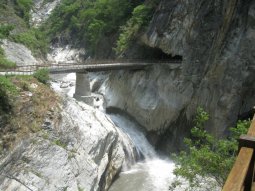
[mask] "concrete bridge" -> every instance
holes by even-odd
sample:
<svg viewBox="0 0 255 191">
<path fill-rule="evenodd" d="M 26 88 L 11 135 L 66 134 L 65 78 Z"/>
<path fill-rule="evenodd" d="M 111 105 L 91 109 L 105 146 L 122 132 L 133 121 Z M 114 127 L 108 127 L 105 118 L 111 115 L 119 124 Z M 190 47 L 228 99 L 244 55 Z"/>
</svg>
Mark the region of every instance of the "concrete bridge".
<svg viewBox="0 0 255 191">
<path fill-rule="evenodd" d="M 88 104 L 93 105 L 93 99 L 91 96 L 90 84 L 89 81 L 88 72 L 108 71 L 111 70 L 139 70 L 144 68 L 150 66 L 158 64 L 167 64 L 171 69 L 175 69 L 180 68 L 181 64 L 181 60 L 154 60 L 156 61 L 150 60 L 94 60 L 90 60 L 83 63 L 63 63 L 43 65 L 35 65 L 17 66 L 16 68 L 2 71 L 0 71 L 0 75 L 31 75 L 38 70 L 44 68 L 48 69 L 50 74 L 69 73 L 76 73 L 76 81 L 75 92 L 74 97 L 78 100 L 83 101 Z"/>
</svg>

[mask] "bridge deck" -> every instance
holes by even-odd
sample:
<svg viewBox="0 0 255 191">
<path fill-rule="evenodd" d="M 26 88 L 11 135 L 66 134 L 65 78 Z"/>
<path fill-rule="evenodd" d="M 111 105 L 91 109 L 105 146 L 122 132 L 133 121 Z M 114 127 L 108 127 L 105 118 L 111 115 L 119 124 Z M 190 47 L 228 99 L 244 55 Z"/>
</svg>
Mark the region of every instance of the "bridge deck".
<svg viewBox="0 0 255 191">
<path fill-rule="evenodd" d="M 141 69 L 147 66 L 149 66 L 153 64 L 151 63 L 113 63 L 109 64 L 98 64 L 74 65 L 60 65 L 54 66 L 49 68 L 50 73 L 60 73 L 79 72 L 83 72 L 88 71 L 88 72 L 107 71 L 112 70 L 131 69 Z"/>
<path fill-rule="evenodd" d="M 134 61 L 102 61 L 95 61 L 85 62 L 84 64 L 70 63 L 51 64 L 49 65 L 35 65 L 17 66 L 16 68 L 7 70 L 0 71 L 0 75 L 9 74 L 13 74 L 17 75 L 21 74 L 26 75 L 33 74 L 36 70 L 44 68 L 48 69 L 50 73 L 61 73 L 82 72 L 91 72 L 106 71 L 113 70 L 132 69 L 130 70 L 142 69 L 148 66 L 150 66 L 154 64 L 165 64 L 169 65 L 174 69 L 175 69 L 181 66 L 181 61 L 176 60 L 172 60 L 170 61 L 148 61 L 144 62 Z"/>
</svg>

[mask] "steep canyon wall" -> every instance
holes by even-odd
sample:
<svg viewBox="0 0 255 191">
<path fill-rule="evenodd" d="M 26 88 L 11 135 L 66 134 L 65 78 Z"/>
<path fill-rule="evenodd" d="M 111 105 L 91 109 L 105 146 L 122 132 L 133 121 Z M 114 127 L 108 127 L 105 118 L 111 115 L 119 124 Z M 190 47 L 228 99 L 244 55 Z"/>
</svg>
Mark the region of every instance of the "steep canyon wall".
<svg viewBox="0 0 255 191">
<path fill-rule="evenodd" d="M 180 1 L 174 0 L 169 1 L 163 0 L 159 5 L 147 30 L 140 38 L 137 44 L 161 49 L 165 53 L 173 56 L 180 55 L 183 60 L 181 69 L 172 70 L 166 65 L 155 66 L 144 71 L 128 72 L 117 72 L 111 74 L 106 84 L 108 95 L 115 95 L 115 99 L 107 98 L 107 106 L 120 108 L 132 115 L 153 135 L 158 134 L 159 140 L 153 139 L 157 146 L 168 145 L 171 151 L 173 144 L 177 147 L 181 144 L 182 138 L 191 126 L 193 117 L 198 106 L 202 106 L 210 115 L 210 119 L 207 125 L 207 129 L 219 137 L 227 133 L 227 128 L 234 125 L 237 120 L 239 114 L 249 110 L 255 103 L 253 97 L 255 93 L 254 73 L 255 61 L 255 48 L 254 44 L 255 36 L 255 1 L 245 1 L 231 0 L 227 1 L 209 0 L 184 0 Z M 129 52 L 136 50 L 139 55 L 139 49 L 135 44 Z"/>
</svg>

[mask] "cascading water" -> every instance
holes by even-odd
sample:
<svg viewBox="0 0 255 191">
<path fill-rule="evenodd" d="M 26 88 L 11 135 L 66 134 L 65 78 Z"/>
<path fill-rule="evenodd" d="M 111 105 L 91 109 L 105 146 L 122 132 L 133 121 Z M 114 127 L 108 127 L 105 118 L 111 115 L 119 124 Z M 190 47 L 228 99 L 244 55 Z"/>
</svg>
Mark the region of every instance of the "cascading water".
<svg viewBox="0 0 255 191">
<path fill-rule="evenodd" d="M 133 142 L 136 147 L 139 154 L 140 154 L 140 158 L 144 157 L 147 158 L 153 158 L 157 155 L 156 154 L 152 147 L 144 135 L 138 128 L 139 125 L 129 119 L 129 118 L 119 114 L 109 114 L 110 117 L 117 127 L 119 127 L 124 133 L 128 135 Z"/>
<path fill-rule="evenodd" d="M 174 177 L 172 172 L 174 168 L 174 163 L 169 160 L 158 157 L 154 149 L 149 143 L 142 132 L 138 129 L 141 129 L 138 124 L 127 118 L 121 115 L 117 114 L 109 114 L 109 116 L 119 129 L 128 135 L 133 142 L 136 147 L 139 154 L 141 161 L 128 168 L 127 164 L 123 169 L 119 176 L 109 189 L 111 191 L 167 191 L 171 181 Z M 74 92 L 75 76 L 74 72 L 65 76 L 61 75 L 55 75 L 56 82 L 52 82 L 52 86 L 56 91 L 61 92 L 66 95 L 72 97 Z M 53 48 L 53 51 L 48 59 L 57 63 L 63 61 L 69 60 L 77 59 L 76 55 L 80 55 L 80 52 L 76 50 L 72 50 L 68 48 L 57 48 Z M 103 102 L 103 95 L 100 99 L 94 102 L 94 106 L 100 110 L 104 111 Z M 102 95 L 96 95 L 100 97 Z M 69 57 L 66 55 L 70 55 Z"/>
<path fill-rule="evenodd" d="M 159 157 L 141 130 L 142 129 L 138 124 L 128 117 L 120 114 L 114 114 L 112 113 L 108 115 L 115 124 L 123 133 L 127 134 L 134 144 L 139 155 L 140 161 L 130 167 L 130 165 L 124 165 L 121 172 L 119 176 L 111 186 L 109 191 L 167 191 L 169 186 L 174 178 L 175 176 L 173 175 L 174 163 L 170 160 Z M 72 97 L 74 91 L 74 87 L 72 84 L 75 84 L 75 74 L 69 74 L 64 77 L 62 75 L 57 78 L 58 82 L 57 83 L 53 82 L 52 85 L 54 89 L 59 91 L 68 96 Z M 94 106 L 104 111 L 102 97 L 94 103 Z M 70 85 L 66 88 L 60 88 L 61 83 L 69 83 Z M 130 154 L 135 155 L 134 152 Z M 132 164 L 133 161 L 129 162 Z"/>
<path fill-rule="evenodd" d="M 158 157 L 154 149 L 149 143 L 142 132 L 138 129 L 141 129 L 138 124 L 123 116 L 119 114 L 109 114 L 112 120 L 122 131 L 128 135 L 136 146 L 138 151 L 140 152 L 144 159 L 134 165 L 129 169 L 123 169 L 123 172 L 121 172 L 119 177 L 112 185 L 108 191 L 167 191 L 171 181 L 174 177 L 172 172 L 174 168 L 174 163 L 169 160 Z"/>
</svg>

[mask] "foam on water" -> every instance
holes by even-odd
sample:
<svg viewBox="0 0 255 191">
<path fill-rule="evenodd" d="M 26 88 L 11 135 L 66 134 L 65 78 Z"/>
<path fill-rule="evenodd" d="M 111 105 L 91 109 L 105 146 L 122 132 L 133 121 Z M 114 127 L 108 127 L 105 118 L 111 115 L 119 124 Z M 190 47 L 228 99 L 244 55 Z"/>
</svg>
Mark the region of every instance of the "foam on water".
<svg viewBox="0 0 255 191">
<path fill-rule="evenodd" d="M 129 136 L 139 151 L 144 156 L 144 160 L 135 164 L 129 169 L 125 169 L 121 172 L 119 177 L 113 184 L 110 189 L 110 191 L 131 191 L 129 190 L 136 191 L 167 191 L 171 182 L 174 178 L 173 172 L 174 168 L 174 163 L 169 160 L 160 158 L 156 153 L 152 146 L 148 141 L 143 133 L 138 129 L 141 129 L 138 124 L 123 116 L 119 114 L 109 114 L 114 123 L 124 132 Z"/>
<path fill-rule="evenodd" d="M 144 134 L 141 130 L 142 128 L 138 124 L 128 117 L 120 114 L 107 114 L 119 129 L 121 131 L 125 133 L 132 141 L 136 147 L 136 149 L 140 155 L 141 160 L 130 167 L 130 164 L 133 164 L 134 161 L 130 161 L 129 165 L 124 164 L 122 171 L 119 176 L 117 180 L 113 183 L 109 191 L 167 191 L 172 181 L 175 177 L 173 171 L 175 166 L 173 162 L 168 159 L 164 159 L 159 157 L 155 151 L 152 145 L 149 143 Z M 75 73 L 72 73 L 65 76 L 59 81 L 52 82 L 52 86 L 55 91 L 60 92 L 72 97 L 75 90 L 74 86 L 66 88 L 60 88 L 60 81 L 71 82 L 75 84 Z M 103 104 L 103 97 L 101 94 L 101 97 L 97 103 L 96 107 L 103 111 L 104 111 Z M 135 153 L 127 153 L 127 156 L 133 156 L 128 159 L 125 160 L 133 160 Z M 129 148 L 126 152 L 133 152 L 133 148 Z M 100 89 L 104 89 L 104 85 L 102 85 Z M 122 137 L 122 139 L 126 139 L 128 137 Z M 180 188 L 178 191 L 184 190 Z"/>
</svg>

